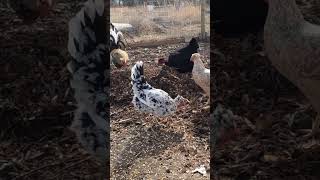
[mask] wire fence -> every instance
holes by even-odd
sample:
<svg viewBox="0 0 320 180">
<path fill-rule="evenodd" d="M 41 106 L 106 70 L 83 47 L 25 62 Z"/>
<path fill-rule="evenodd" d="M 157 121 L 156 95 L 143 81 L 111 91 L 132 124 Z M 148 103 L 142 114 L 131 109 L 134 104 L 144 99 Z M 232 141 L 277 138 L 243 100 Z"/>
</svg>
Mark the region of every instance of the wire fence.
<svg viewBox="0 0 320 180">
<path fill-rule="evenodd" d="M 110 14 L 112 23 L 120 23 L 129 24 L 133 27 L 126 33 L 136 39 L 158 39 L 180 37 L 186 37 L 184 38 L 203 36 L 209 36 L 210 28 L 210 7 L 207 1 L 197 0 L 190 1 L 186 0 L 164 1 L 150 0 L 148 1 L 144 0 L 143 2 L 139 1 L 135 2 L 130 0 L 131 4 L 128 4 L 128 1 L 116 1 L 111 4 Z"/>
</svg>

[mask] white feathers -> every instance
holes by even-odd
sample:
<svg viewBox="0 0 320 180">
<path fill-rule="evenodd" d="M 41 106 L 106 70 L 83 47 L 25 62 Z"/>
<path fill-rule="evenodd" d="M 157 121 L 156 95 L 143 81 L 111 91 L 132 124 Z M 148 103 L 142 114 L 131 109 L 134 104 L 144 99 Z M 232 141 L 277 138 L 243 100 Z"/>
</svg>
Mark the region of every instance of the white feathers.
<svg viewBox="0 0 320 180">
<path fill-rule="evenodd" d="M 141 78 L 142 73 L 141 75 L 140 73 L 142 72 L 137 69 L 143 68 L 143 63 L 142 61 L 138 61 L 131 69 L 131 78 L 133 81 L 137 81 L 138 78 Z"/>
<path fill-rule="evenodd" d="M 199 86 L 204 90 L 208 97 L 210 97 L 210 69 L 205 68 L 204 64 L 200 58 L 200 54 L 198 53 L 194 53 L 193 55 L 192 53 L 191 59 L 194 63 L 193 69 L 192 72 L 192 77 L 198 86 Z"/>
<path fill-rule="evenodd" d="M 163 90 L 154 88 L 146 82 L 145 83 L 143 72 L 143 62 L 139 60 L 132 68 L 131 73 L 132 83 L 133 87 L 132 87 L 134 95 L 133 98 L 132 102 L 135 108 L 141 112 L 150 113 L 156 116 L 167 116 L 173 114 L 177 109 L 177 107 L 183 98 L 181 98 L 178 96 L 174 99 L 172 99 L 169 95 L 169 94 L 164 91 Z"/>
<path fill-rule="evenodd" d="M 123 35 L 121 31 L 119 31 L 111 22 L 110 25 L 110 37 L 111 41 L 114 45 L 118 45 L 119 44 L 119 40 L 120 42 L 123 38 Z"/>
</svg>

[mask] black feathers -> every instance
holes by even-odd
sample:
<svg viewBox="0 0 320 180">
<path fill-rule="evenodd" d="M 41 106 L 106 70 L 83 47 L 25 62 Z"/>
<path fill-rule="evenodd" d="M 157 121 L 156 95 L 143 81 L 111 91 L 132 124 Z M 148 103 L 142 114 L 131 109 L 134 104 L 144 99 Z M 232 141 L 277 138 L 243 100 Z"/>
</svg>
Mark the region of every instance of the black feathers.
<svg viewBox="0 0 320 180">
<path fill-rule="evenodd" d="M 196 39 L 194 38 L 192 38 L 188 45 L 185 47 L 180 49 L 175 52 L 171 53 L 170 54 L 168 58 L 168 62 L 165 63 L 167 66 L 175 68 L 178 72 L 183 73 L 192 72 L 193 66 L 193 62 L 190 61 L 191 55 L 198 52 L 199 45 Z"/>
<path fill-rule="evenodd" d="M 196 49 L 200 48 L 199 47 L 197 40 L 194 38 L 193 37 L 189 43 L 189 46 L 192 47 L 194 47 Z"/>
<path fill-rule="evenodd" d="M 146 82 L 144 75 L 144 71 L 143 64 L 140 60 L 140 62 L 137 62 L 135 66 L 132 69 L 132 73 L 131 77 L 132 81 L 132 84 L 138 88 L 139 89 L 149 89 L 152 87 L 147 83 Z"/>
</svg>

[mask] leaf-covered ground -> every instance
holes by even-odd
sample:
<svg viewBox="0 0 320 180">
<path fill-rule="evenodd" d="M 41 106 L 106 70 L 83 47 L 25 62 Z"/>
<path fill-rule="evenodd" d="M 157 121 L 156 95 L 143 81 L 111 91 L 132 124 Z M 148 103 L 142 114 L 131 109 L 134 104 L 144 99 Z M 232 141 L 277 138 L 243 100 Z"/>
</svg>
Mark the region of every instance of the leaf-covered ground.
<svg viewBox="0 0 320 180">
<path fill-rule="evenodd" d="M 32 25 L 24 25 L 11 10 L 5 7 L 0 7 L 0 85 L 0 179 L 30 179 L 34 180 L 41 179 L 77 179 L 82 178 L 97 179 L 92 175 L 96 174 L 100 165 L 91 157 L 85 151 L 78 143 L 73 133 L 68 128 L 72 120 L 72 114 L 74 107 L 73 91 L 69 89 L 69 73 L 65 67 L 70 57 L 67 51 L 68 21 L 82 6 L 81 1 L 75 1 L 59 0 L 48 18 L 40 19 Z"/>
<path fill-rule="evenodd" d="M 203 95 L 203 91 L 197 86 L 191 78 L 191 74 L 180 74 L 166 66 L 158 66 L 155 62 L 156 58 L 166 57 L 168 54 L 185 45 L 185 42 L 180 44 L 165 45 L 154 48 L 133 48 L 128 50 L 130 61 L 129 66 L 121 69 L 117 69 L 113 66 L 111 72 L 111 94 L 110 92 L 111 103 L 111 175 L 113 179 L 202 179 L 209 179 L 209 111 L 204 109 L 207 98 L 200 99 Z M 163 89 L 173 97 L 181 95 L 191 101 L 190 107 L 167 118 L 156 118 L 135 110 L 131 103 L 133 95 L 130 82 L 130 71 L 132 66 L 135 62 L 140 60 L 144 62 L 145 75 L 148 83 L 157 88 Z M 207 65 L 209 67 L 209 43 L 201 43 L 201 49 L 200 54 L 202 54 Z M 193 170 L 201 166 L 204 165 L 207 171 L 207 176 L 203 176 L 198 173 L 192 173 Z"/>
<path fill-rule="evenodd" d="M 221 179 L 320 179 L 320 145 L 318 140 L 303 140 L 302 136 L 301 129 L 310 129 L 312 120 L 316 114 L 312 109 L 309 103 L 299 90 L 284 78 L 271 66 L 269 61 L 263 52 L 263 44 L 262 39 L 256 36 L 251 36 L 251 46 L 246 46 L 237 39 L 226 39 L 215 36 L 212 45 L 214 55 L 212 57 L 212 69 L 214 80 L 214 105 L 221 104 L 226 108 L 232 110 L 234 114 L 241 116 L 236 121 L 237 127 L 240 131 L 240 135 L 235 138 L 232 142 L 216 149 L 210 149 L 214 155 L 211 159 L 213 166 L 213 171 Z M 317 1 L 298 1 L 306 20 L 319 24 L 320 15 L 319 6 L 316 6 Z M 273 105 L 273 101 L 277 95 L 279 97 L 278 101 Z"/>
</svg>

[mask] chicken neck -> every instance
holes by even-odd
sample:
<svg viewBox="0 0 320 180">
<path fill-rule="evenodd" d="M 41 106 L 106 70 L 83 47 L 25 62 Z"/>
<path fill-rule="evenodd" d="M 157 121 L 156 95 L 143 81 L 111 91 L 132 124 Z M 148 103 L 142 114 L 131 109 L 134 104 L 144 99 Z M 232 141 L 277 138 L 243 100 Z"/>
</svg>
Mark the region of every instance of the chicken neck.
<svg viewBox="0 0 320 180">
<path fill-rule="evenodd" d="M 200 71 L 205 69 L 204 63 L 199 59 L 200 60 L 195 60 L 194 63 L 193 71 Z"/>
</svg>

